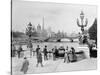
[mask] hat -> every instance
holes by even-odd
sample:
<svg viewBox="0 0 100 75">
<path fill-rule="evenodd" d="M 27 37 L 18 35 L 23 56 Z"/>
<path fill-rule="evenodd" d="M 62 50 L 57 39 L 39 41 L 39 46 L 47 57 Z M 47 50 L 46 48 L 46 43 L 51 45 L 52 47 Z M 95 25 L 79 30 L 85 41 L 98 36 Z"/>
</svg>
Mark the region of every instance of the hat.
<svg viewBox="0 0 100 75">
<path fill-rule="evenodd" d="M 27 59 L 27 57 L 24 57 L 24 59 Z"/>
<path fill-rule="evenodd" d="M 47 47 L 47 45 L 44 46 Z"/>
<path fill-rule="evenodd" d="M 74 49 L 72 46 L 71 49 Z"/>
</svg>

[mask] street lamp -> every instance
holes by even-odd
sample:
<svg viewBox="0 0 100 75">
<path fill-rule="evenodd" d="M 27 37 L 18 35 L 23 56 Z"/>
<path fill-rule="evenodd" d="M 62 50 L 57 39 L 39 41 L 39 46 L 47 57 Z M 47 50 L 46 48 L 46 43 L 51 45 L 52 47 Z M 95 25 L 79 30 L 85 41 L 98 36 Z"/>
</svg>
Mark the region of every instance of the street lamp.
<svg viewBox="0 0 100 75">
<path fill-rule="evenodd" d="M 84 32 L 84 27 L 86 27 L 88 23 L 88 21 L 86 17 L 85 24 L 84 23 L 84 14 L 82 10 L 80 14 L 81 23 L 80 25 L 78 18 L 77 20 L 77 24 L 80 28 L 81 26 L 82 35 Z"/>
<path fill-rule="evenodd" d="M 26 34 L 29 38 L 28 39 L 29 41 L 28 46 L 30 50 L 30 58 L 32 55 L 32 46 L 33 48 L 31 38 L 33 32 L 33 28 L 31 23 L 30 21 L 26 29 Z"/>
</svg>

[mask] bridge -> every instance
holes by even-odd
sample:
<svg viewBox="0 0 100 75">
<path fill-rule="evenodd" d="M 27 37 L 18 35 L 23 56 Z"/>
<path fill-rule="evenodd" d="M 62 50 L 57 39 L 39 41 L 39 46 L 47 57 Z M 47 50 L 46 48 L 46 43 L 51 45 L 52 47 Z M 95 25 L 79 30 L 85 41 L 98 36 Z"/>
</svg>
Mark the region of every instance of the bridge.
<svg viewBox="0 0 100 75">
<path fill-rule="evenodd" d="M 64 35 L 59 33 L 54 35 L 48 36 L 41 34 L 37 34 L 37 36 L 35 36 L 35 35 L 31 37 L 33 39 L 31 40 L 38 41 L 46 41 L 44 42 L 55 41 L 59 42 L 63 39 L 66 39 L 72 42 L 76 39 L 79 39 L 80 34 L 79 36 L 79 34 L 71 35 Z"/>
<path fill-rule="evenodd" d="M 79 35 L 75 36 L 67 36 L 63 37 L 65 36 L 61 37 L 55 37 L 57 36 L 53 37 L 49 37 L 43 41 L 50 41 L 57 40 L 55 41 L 59 42 L 63 39 L 67 39 L 73 42 L 75 39 L 79 39 Z"/>
<path fill-rule="evenodd" d="M 32 37 L 32 40 L 41 41 L 45 41 L 46 42 L 51 41 L 55 41 L 59 42 L 63 39 L 67 39 L 71 41 L 74 41 L 75 39 L 79 39 L 79 35 L 75 35 L 77 36 L 54 36 L 48 37 L 40 36 L 34 37 L 36 36 Z"/>
<path fill-rule="evenodd" d="M 44 37 L 42 36 L 38 37 L 40 36 L 36 37 L 35 36 L 31 38 L 33 41 L 41 42 L 45 41 L 43 42 L 49 42 L 54 41 L 61 42 L 63 38 L 64 39 L 67 39 L 72 42 L 76 39 L 79 39 L 79 36 L 71 36 L 59 37 L 53 36 L 55 37 Z M 20 44 L 25 44 L 28 40 L 27 36 L 25 39 L 25 37 L 23 38 L 15 38 L 13 39 L 13 43 L 18 44 L 19 44 L 20 41 Z"/>
</svg>

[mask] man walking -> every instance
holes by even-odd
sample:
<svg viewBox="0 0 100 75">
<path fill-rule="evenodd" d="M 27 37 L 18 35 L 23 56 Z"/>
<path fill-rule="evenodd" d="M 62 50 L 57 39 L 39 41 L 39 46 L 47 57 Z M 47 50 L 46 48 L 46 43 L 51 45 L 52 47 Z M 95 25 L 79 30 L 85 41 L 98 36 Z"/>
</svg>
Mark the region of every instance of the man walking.
<svg viewBox="0 0 100 75">
<path fill-rule="evenodd" d="M 55 62 L 57 55 L 57 50 L 58 52 L 56 45 L 55 48 L 52 49 L 53 55 L 53 59 Z"/>
<path fill-rule="evenodd" d="M 43 67 L 42 60 L 42 55 L 41 51 L 39 47 L 39 46 L 38 44 L 36 49 L 37 59 L 37 66 L 36 64 L 37 68 L 39 63 L 41 64 L 41 67 Z"/>
<path fill-rule="evenodd" d="M 45 44 L 45 48 L 43 50 L 44 56 L 44 60 L 48 60 L 47 55 L 48 51 L 47 53 L 47 46 Z"/>
<path fill-rule="evenodd" d="M 38 44 L 36 50 L 36 55 L 38 55 L 40 49 Z"/>
<path fill-rule="evenodd" d="M 22 50 L 22 46 L 20 44 L 18 51 L 18 58 L 22 57 L 21 56 L 21 52 L 24 50 Z"/>
</svg>

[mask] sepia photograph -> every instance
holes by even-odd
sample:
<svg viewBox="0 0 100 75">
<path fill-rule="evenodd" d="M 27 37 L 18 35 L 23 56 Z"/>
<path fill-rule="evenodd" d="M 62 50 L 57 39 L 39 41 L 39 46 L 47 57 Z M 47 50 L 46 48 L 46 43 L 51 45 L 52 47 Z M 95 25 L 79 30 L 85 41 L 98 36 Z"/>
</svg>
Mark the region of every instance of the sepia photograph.
<svg viewBox="0 0 100 75">
<path fill-rule="evenodd" d="M 11 74 L 14 75 L 21 75 L 46 73 L 63 72 L 75 71 L 79 71 L 96 70 L 97 68 L 97 20 L 97 6 L 93 5 L 77 4 L 58 3 L 48 2 L 31 1 L 25 0 L 27 1 L 21 0 L 11 0 Z"/>
</svg>

